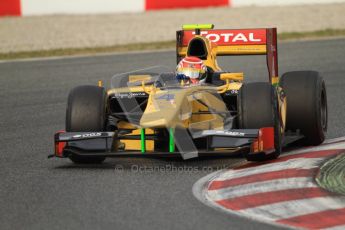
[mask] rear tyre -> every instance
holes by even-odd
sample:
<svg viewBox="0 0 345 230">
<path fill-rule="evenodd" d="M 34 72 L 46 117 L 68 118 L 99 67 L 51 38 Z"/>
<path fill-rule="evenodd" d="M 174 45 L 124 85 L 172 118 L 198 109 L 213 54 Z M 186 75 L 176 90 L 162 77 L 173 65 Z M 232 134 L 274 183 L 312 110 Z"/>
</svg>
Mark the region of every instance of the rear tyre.
<svg viewBox="0 0 345 230">
<path fill-rule="evenodd" d="M 265 127 L 274 127 L 274 142 L 275 152 L 271 154 L 267 155 L 263 154 L 255 154 L 256 156 L 248 154 L 247 156 L 247 160 L 252 161 L 260 161 L 273 159 L 277 158 L 280 154 L 282 149 L 282 139 L 279 113 L 278 107 L 278 103 L 277 94 L 275 89 L 270 83 L 260 82 L 251 83 L 243 84 L 239 92 L 238 101 L 238 110 L 239 114 L 238 117 L 239 127 L 243 129 L 257 129 Z"/>
<path fill-rule="evenodd" d="M 66 114 L 66 132 L 97 132 L 105 130 L 106 112 L 105 107 L 106 100 L 106 95 L 105 91 L 103 87 L 84 85 L 86 86 L 79 86 L 71 90 L 68 99 Z M 75 163 L 102 163 L 105 159 L 105 157 L 97 156 L 96 157 L 71 155 L 69 158 Z"/>
<path fill-rule="evenodd" d="M 327 97 L 325 83 L 323 79 L 318 72 L 312 71 L 295 71 L 286 73 L 281 77 L 280 85 L 283 89 L 287 100 L 287 105 L 286 130 L 296 131 L 299 130 L 305 137 L 303 140 L 303 144 L 310 145 L 320 145 L 325 139 L 325 135 L 327 131 L 328 116 L 327 107 Z"/>
</svg>

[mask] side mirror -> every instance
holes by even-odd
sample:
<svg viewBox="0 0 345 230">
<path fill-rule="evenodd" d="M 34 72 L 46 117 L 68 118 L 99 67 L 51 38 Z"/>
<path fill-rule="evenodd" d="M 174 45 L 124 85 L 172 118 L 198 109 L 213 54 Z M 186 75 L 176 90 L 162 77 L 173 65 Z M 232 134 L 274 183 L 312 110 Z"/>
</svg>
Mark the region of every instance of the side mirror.
<svg viewBox="0 0 345 230">
<path fill-rule="evenodd" d="M 236 81 L 243 81 L 244 77 L 243 71 L 242 73 L 223 73 L 220 75 L 220 79 L 222 80 L 229 81 L 231 80 Z"/>
</svg>

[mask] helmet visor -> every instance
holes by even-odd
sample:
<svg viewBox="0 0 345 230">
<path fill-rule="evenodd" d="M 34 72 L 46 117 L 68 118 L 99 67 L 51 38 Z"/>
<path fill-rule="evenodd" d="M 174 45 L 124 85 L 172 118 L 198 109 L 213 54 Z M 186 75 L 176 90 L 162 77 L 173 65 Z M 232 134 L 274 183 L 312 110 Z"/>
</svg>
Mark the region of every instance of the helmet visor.
<svg viewBox="0 0 345 230">
<path fill-rule="evenodd" d="M 177 74 L 180 75 L 184 75 L 190 78 L 196 79 L 197 77 L 198 79 L 201 74 L 201 71 L 197 69 L 189 68 L 181 68 L 177 69 Z"/>
</svg>

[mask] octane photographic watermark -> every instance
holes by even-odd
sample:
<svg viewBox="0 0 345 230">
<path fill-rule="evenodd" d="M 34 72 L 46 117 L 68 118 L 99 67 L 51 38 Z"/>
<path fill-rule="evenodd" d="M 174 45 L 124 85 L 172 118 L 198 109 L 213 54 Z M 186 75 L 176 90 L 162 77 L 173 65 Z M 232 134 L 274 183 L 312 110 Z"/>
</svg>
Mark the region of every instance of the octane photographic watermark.
<svg viewBox="0 0 345 230">
<path fill-rule="evenodd" d="M 211 166 L 186 166 L 188 165 L 179 166 L 171 164 L 153 166 L 137 165 L 136 164 L 125 166 L 120 164 L 116 164 L 114 170 L 116 172 L 124 172 L 124 171 L 132 173 L 150 173 L 154 172 L 165 173 L 186 173 L 201 172 L 205 172 L 210 173 L 216 171 L 225 169 L 229 166 L 225 165 Z"/>
</svg>

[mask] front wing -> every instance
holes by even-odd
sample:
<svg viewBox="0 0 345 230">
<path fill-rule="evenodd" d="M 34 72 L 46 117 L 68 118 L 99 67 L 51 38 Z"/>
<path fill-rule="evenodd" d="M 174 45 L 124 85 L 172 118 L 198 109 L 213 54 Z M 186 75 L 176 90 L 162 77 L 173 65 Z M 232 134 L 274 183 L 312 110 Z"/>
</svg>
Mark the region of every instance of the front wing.
<svg viewBox="0 0 345 230">
<path fill-rule="evenodd" d="M 88 156 L 102 156 L 109 157 L 132 156 L 180 156 L 184 159 L 194 158 L 200 156 L 221 156 L 241 152 L 245 154 L 270 154 L 275 151 L 274 144 L 274 131 L 273 126 L 259 129 L 235 129 L 226 131 L 220 130 L 206 130 L 195 132 L 191 135 L 191 139 L 195 139 L 204 138 L 207 143 L 207 147 L 202 149 L 192 148 L 189 143 L 183 143 L 185 138 L 182 141 L 175 137 L 179 136 L 176 132 L 174 137 L 169 137 L 174 139 L 169 141 L 169 144 L 175 145 L 166 152 L 152 151 L 145 151 L 145 140 L 152 137 L 144 137 L 142 134 L 140 138 L 142 148 L 141 151 L 129 151 L 118 148 L 120 141 L 129 137 L 118 135 L 118 132 L 68 132 L 60 131 L 55 134 L 55 153 L 50 157 L 56 157 L 63 158 L 71 155 Z"/>
</svg>

